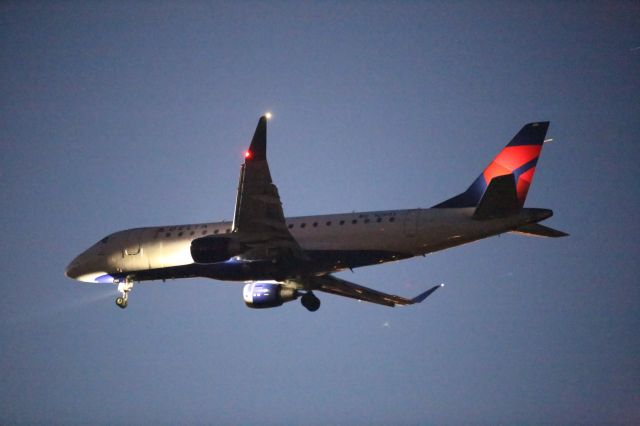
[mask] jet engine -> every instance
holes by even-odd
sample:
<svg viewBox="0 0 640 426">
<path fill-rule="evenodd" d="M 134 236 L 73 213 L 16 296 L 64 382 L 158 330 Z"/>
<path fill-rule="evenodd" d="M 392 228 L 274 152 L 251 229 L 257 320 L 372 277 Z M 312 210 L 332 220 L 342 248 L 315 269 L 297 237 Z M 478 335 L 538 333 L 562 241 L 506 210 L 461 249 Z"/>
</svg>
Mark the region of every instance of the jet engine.
<svg viewBox="0 0 640 426">
<path fill-rule="evenodd" d="M 286 287 L 280 284 L 263 282 L 257 282 L 244 285 L 243 296 L 246 305 L 251 308 L 269 308 L 281 306 L 284 303 L 297 299 L 299 295 L 298 291 L 292 288 Z"/>
<path fill-rule="evenodd" d="M 196 239 L 192 241 L 190 248 L 192 259 L 197 263 L 213 263 L 225 261 L 232 257 L 242 253 L 237 242 L 230 238 L 219 236 L 209 236 Z"/>
</svg>

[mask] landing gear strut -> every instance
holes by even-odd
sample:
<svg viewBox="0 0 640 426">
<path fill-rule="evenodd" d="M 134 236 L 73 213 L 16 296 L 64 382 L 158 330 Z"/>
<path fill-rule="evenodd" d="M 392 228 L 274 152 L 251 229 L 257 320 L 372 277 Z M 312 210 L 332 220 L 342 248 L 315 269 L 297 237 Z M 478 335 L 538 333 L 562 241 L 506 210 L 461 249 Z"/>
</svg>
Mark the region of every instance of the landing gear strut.
<svg viewBox="0 0 640 426">
<path fill-rule="evenodd" d="M 321 303 L 319 299 L 314 295 L 312 291 L 307 291 L 301 298 L 301 303 L 308 311 L 313 312 L 317 311 L 319 308 Z"/>
<path fill-rule="evenodd" d="M 133 281 L 131 278 L 127 277 L 125 280 L 118 283 L 118 290 L 121 294 L 121 296 L 117 297 L 115 301 L 116 305 L 122 309 L 126 308 L 128 305 L 128 294 L 132 289 L 133 285 Z"/>
</svg>

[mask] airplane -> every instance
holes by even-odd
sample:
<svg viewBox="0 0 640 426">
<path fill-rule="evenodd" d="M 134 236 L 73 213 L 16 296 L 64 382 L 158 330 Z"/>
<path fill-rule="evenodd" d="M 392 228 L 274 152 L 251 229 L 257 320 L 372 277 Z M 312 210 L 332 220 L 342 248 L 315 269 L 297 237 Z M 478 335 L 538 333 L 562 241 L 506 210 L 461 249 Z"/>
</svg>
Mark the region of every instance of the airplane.
<svg viewBox="0 0 640 426">
<path fill-rule="evenodd" d="M 377 211 L 285 218 L 278 189 L 272 180 L 267 159 L 267 123 L 269 113 L 260 117 L 240 171 L 233 221 L 136 228 L 113 233 L 103 238 L 75 258 L 66 269 L 65 276 L 84 282 L 116 284 L 120 295 L 116 299 L 117 306 L 124 309 L 135 282 L 201 277 L 227 281 L 244 282 L 243 299 L 249 308 L 272 308 L 300 298 L 302 305 L 310 312 L 318 311 L 321 302 L 314 292 L 323 292 L 391 307 L 420 303 L 443 285 L 437 285 L 412 298 L 388 294 L 338 278 L 334 272 L 420 256 L 508 232 L 531 236 L 562 238 L 568 234 L 539 224 L 554 214 L 550 209 L 523 208 L 550 122 L 537 122 L 526 124 L 465 191 L 427 209 Z"/>
</svg>

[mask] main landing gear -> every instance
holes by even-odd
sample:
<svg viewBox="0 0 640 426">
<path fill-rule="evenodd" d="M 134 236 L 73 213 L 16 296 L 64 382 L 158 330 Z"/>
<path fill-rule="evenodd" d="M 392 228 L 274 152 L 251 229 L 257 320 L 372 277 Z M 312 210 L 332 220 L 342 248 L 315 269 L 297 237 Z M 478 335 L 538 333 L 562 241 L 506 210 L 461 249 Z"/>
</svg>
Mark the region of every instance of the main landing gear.
<svg viewBox="0 0 640 426">
<path fill-rule="evenodd" d="M 128 304 L 128 293 L 132 290 L 133 284 L 133 280 L 130 278 L 128 276 L 125 280 L 118 283 L 118 290 L 121 294 L 121 296 L 117 297 L 115 301 L 116 305 L 122 309 L 126 308 Z"/>
<path fill-rule="evenodd" d="M 321 303 L 319 299 L 314 295 L 312 291 L 307 291 L 301 298 L 301 303 L 308 311 L 313 312 L 317 311 L 319 308 Z"/>
</svg>

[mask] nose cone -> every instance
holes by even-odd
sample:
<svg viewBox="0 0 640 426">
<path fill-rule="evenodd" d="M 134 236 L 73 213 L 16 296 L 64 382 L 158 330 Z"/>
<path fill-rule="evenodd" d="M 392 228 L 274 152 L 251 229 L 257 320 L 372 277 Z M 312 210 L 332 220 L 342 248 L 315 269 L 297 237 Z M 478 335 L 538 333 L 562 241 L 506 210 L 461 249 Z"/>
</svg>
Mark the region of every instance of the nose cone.
<svg viewBox="0 0 640 426">
<path fill-rule="evenodd" d="M 80 266 L 78 261 L 78 257 L 75 257 L 67 266 L 65 270 L 65 276 L 72 279 L 77 279 L 80 275 Z"/>
<path fill-rule="evenodd" d="M 87 276 L 91 271 L 87 257 L 85 253 L 83 253 L 72 260 L 67 266 L 65 270 L 65 275 L 69 278 L 81 281 L 87 281 Z"/>
<path fill-rule="evenodd" d="M 96 283 L 113 282 L 113 277 L 105 271 L 106 267 L 104 257 L 85 252 L 73 259 L 69 265 L 65 268 L 65 275 L 69 278 L 84 282 Z"/>
</svg>

